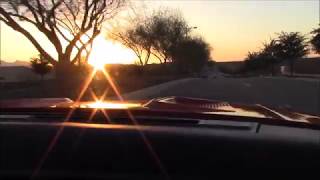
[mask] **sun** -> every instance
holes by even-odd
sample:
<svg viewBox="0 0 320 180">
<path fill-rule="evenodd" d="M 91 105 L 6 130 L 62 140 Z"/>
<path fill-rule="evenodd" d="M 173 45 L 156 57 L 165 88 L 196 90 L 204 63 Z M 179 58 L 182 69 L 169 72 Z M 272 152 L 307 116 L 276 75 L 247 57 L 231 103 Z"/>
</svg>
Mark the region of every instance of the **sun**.
<svg viewBox="0 0 320 180">
<path fill-rule="evenodd" d="M 130 64 L 134 63 L 135 59 L 136 59 L 134 53 L 130 50 L 124 47 L 119 43 L 108 41 L 102 36 L 100 35 L 98 36 L 97 36 L 93 43 L 92 50 L 88 60 L 89 64 L 93 66 L 97 69 L 103 69 L 103 67 L 107 64 Z"/>
</svg>

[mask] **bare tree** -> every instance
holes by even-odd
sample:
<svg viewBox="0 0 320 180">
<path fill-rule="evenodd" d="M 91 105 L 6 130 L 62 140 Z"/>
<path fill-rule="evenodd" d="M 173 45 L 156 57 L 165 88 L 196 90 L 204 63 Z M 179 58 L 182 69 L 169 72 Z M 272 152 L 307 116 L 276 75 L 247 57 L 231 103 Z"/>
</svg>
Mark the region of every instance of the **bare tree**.
<svg viewBox="0 0 320 180">
<path fill-rule="evenodd" d="M 158 59 L 160 63 L 164 63 L 168 62 L 172 60 L 174 46 L 185 39 L 187 39 L 192 29 L 187 24 L 187 23 L 180 14 L 179 12 L 168 10 L 161 10 L 153 13 L 153 14 L 144 16 L 142 15 L 136 15 L 136 17 L 130 19 L 130 25 L 122 28 L 116 27 L 109 34 L 109 38 L 113 39 L 120 42 L 124 45 L 129 48 L 135 53 L 138 58 L 141 65 L 146 65 L 148 62 L 151 56 L 153 56 Z"/>
<path fill-rule="evenodd" d="M 165 63 L 168 61 L 172 61 L 173 51 L 175 45 L 179 44 L 179 42 L 183 41 L 188 38 L 190 32 L 191 32 L 192 28 L 188 26 L 187 22 L 185 20 L 180 13 L 181 12 L 175 11 L 164 10 L 157 11 L 150 17 L 145 25 L 153 41 L 152 42 L 153 55 L 155 55 L 161 63 L 162 61 Z"/>
<path fill-rule="evenodd" d="M 132 50 L 134 52 L 138 59 L 138 65 L 143 66 L 147 64 L 150 58 L 151 52 L 151 47 L 152 45 L 151 38 L 147 36 L 149 35 L 146 29 L 143 24 L 144 22 L 145 24 L 145 19 L 137 18 L 136 17 L 133 21 L 136 23 L 131 24 L 131 26 L 124 28 L 115 27 L 112 31 L 113 32 L 109 32 L 108 37 L 113 40 L 118 41 L 128 48 Z"/>
<path fill-rule="evenodd" d="M 57 73 L 68 73 L 66 70 L 78 61 L 83 53 L 89 54 L 92 43 L 94 39 L 100 32 L 104 21 L 114 16 L 118 9 L 123 5 L 125 0 L 1 0 L 0 15 L 0 20 L 13 29 L 22 34 L 32 43 L 42 56 L 57 68 Z M 57 54 L 57 58 L 52 57 L 43 47 L 29 31 L 20 25 L 19 20 L 30 24 L 36 27 L 40 32 L 46 36 L 49 41 L 55 48 Z M 64 46 L 63 41 L 67 42 L 65 48 Z"/>
</svg>

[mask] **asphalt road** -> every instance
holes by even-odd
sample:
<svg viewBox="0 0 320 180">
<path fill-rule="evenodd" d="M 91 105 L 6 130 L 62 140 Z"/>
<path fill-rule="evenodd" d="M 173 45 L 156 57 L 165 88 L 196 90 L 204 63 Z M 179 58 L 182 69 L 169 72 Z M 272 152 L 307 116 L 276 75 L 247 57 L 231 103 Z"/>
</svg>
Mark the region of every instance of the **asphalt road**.
<svg viewBox="0 0 320 180">
<path fill-rule="evenodd" d="M 206 79 L 192 78 L 174 81 L 147 88 L 124 95 L 126 100 L 147 99 L 168 96 L 183 96 L 219 100 L 240 103 L 248 103 L 261 104 L 276 107 L 283 107 L 302 112 L 320 115 L 320 79 L 303 79 L 279 77 L 274 78 L 270 77 L 240 78 L 224 78 L 211 79 Z"/>
</svg>

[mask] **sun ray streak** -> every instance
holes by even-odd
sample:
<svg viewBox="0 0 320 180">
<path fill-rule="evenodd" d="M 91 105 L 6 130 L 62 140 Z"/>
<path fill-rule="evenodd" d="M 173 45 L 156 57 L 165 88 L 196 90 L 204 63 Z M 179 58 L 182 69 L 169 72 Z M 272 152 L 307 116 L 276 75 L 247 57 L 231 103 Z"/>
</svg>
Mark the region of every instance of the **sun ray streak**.
<svg viewBox="0 0 320 180">
<path fill-rule="evenodd" d="M 84 128 L 79 132 L 78 136 L 74 142 L 72 146 L 72 149 L 76 149 L 81 141 L 81 139 L 85 133 L 87 129 L 88 128 Z M 93 108 L 89 116 L 87 121 L 85 122 L 87 123 L 91 123 L 98 110 L 97 108 Z M 88 89 L 91 91 L 89 91 L 93 99 L 96 99 L 97 97 L 92 90 L 93 89 Z"/>
<path fill-rule="evenodd" d="M 133 115 L 130 111 L 131 110 L 126 110 L 129 118 L 134 124 L 135 125 L 138 132 L 141 136 L 143 141 L 146 145 L 147 148 L 150 152 L 156 163 L 159 167 L 161 172 L 165 175 L 166 179 L 169 179 L 169 176 L 166 170 L 162 164 L 157 154 L 154 150 L 151 144 L 148 139 L 144 133 L 141 129 L 138 123 L 135 119 Z M 61 135 L 64 129 L 64 126 L 61 126 L 58 130 L 54 137 L 51 141 L 48 147 L 35 169 L 31 177 L 32 178 L 36 177 L 48 156 L 55 145 L 57 141 Z M 96 67 L 86 80 L 80 92 L 78 97 L 75 102 L 76 106 L 77 105 L 83 96 L 92 81 L 98 70 Z M 119 100 L 123 102 L 124 100 L 120 92 L 107 71 L 103 69 L 99 69 L 103 73 L 107 80 L 111 88 L 115 93 Z M 71 108 L 66 117 L 63 122 L 68 122 L 70 118 L 77 107 L 71 107 Z M 107 91 L 106 89 L 103 94 L 100 98 L 100 99 L 93 93 L 95 92 L 91 92 L 93 97 L 95 101 L 99 101 L 103 100 L 106 95 Z M 102 108 L 101 111 L 109 122 L 110 124 L 111 120 L 106 111 Z M 94 109 L 92 113 L 91 115 L 90 113 L 89 121 L 91 121 L 98 110 L 99 109 Z"/>
<path fill-rule="evenodd" d="M 97 97 L 93 91 L 90 91 L 91 94 L 95 102 L 103 101 L 104 98 L 107 92 L 107 90 L 105 90 L 101 97 L 100 98 L 100 99 Z M 110 117 L 107 113 L 104 108 L 101 108 L 100 110 L 108 122 L 109 123 L 111 123 L 112 122 Z"/>
<path fill-rule="evenodd" d="M 48 147 L 45 152 L 42 156 L 39 162 L 31 176 L 32 179 L 37 176 L 40 170 L 48 156 L 51 151 L 55 145 L 57 141 L 61 135 L 64 129 L 64 126 L 61 126 L 51 141 Z M 76 105 L 81 99 L 88 88 L 94 77 L 97 72 L 97 69 L 94 69 L 93 71 L 87 79 L 86 79 L 84 84 L 75 102 Z M 64 120 L 64 122 L 70 121 L 69 120 L 73 113 L 76 108 L 77 107 L 71 107 L 71 108 L 66 117 Z"/>
<path fill-rule="evenodd" d="M 81 139 L 85 133 L 87 129 L 88 128 L 84 128 L 79 132 L 78 136 L 74 142 L 72 146 L 72 149 L 76 149 L 81 141 Z M 98 110 L 99 109 L 93 109 L 92 112 L 91 112 L 89 117 L 86 123 L 90 123 L 94 117 L 96 113 Z"/>
<path fill-rule="evenodd" d="M 86 130 L 86 128 L 85 128 L 81 130 L 79 134 L 72 147 L 73 149 L 77 148 L 80 142 L 80 141 Z M 87 123 L 90 123 L 98 111 L 98 108 L 93 108 L 93 109 L 88 119 Z M 90 89 L 90 91 L 89 91 L 94 101 L 99 101 L 99 100 L 95 93 Z M 111 122 L 111 121 L 109 117 L 106 113 L 106 111 L 105 113 L 103 108 L 102 111 L 102 112 L 105 117 L 108 121 L 110 124 Z M 107 90 L 105 90 L 103 94 L 100 98 L 100 101 L 103 100 L 107 92 Z"/>
<path fill-rule="evenodd" d="M 141 129 L 138 123 L 134 117 L 130 110 L 126 109 L 128 110 L 126 110 L 130 120 L 131 120 L 136 127 L 138 132 L 140 135 L 143 141 L 146 145 L 152 156 L 156 162 L 156 163 L 159 167 L 161 172 L 162 172 L 166 179 L 170 179 L 168 174 L 159 157 L 153 148 L 151 144 L 148 139 L 144 133 Z M 124 100 L 120 92 L 107 71 L 103 69 L 102 71 L 106 78 L 113 91 L 115 92 L 119 100 L 123 102 Z"/>
<path fill-rule="evenodd" d="M 104 100 L 106 95 L 107 95 L 109 88 L 106 88 L 103 93 L 101 97 L 100 98 L 101 102 L 102 101 Z"/>
<path fill-rule="evenodd" d="M 108 122 L 108 123 L 112 123 L 112 121 L 110 117 L 107 113 L 105 109 L 101 109 L 101 111 L 104 116 Z"/>
<path fill-rule="evenodd" d="M 98 110 L 99 109 L 93 109 L 93 110 L 90 115 L 88 119 L 87 123 L 90 123 L 94 117 L 96 113 Z"/>
<path fill-rule="evenodd" d="M 102 71 L 106 78 L 113 91 L 117 94 L 116 95 L 120 101 L 124 101 L 123 96 L 122 98 L 121 94 L 113 81 L 109 74 L 106 70 L 102 70 Z"/>
<path fill-rule="evenodd" d="M 170 179 L 170 177 L 166 169 L 163 165 L 158 155 L 155 151 L 148 139 L 140 127 L 138 123 L 131 112 L 129 111 L 131 110 L 126 110 L 129 117 L 136 126 L 137 130 L 145 144 L 146 144 L 147 148 L 150 152 L 156 162 L 156 163 L 160 169 L 161 173 L 162 172 L 166 179 Z"/>
</svg>

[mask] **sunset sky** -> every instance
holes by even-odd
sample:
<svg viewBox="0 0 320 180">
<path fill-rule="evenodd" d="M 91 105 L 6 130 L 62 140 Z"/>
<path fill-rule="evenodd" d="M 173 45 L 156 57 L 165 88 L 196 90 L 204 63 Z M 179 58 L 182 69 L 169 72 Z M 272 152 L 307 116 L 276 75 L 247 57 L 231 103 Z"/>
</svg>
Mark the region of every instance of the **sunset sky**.
<svg viewBox="0 0 320 180">
<path fill-rule="evenodd" d="M 213 59 L 217 61 L 224 61 L 241 60 L 246 56 L 247 52 L 257 50 L 264 41 L 275 36 L 275 32 L 288 31 L 298 31 L 307 34 L 319 24 L 319 0 L 310 1 L 306 0 L 300 1 L 278 1 L 274 0 L 260 1 L 261 0 L 251 1 L 242 0 L 236 1 L 227 1 L 229 0 L 219 1 L 210 0 L 202 1 L 191 0 L 169 1 L 161 1 L 151 0 L 149 1 L 133 1 L 151 11 L 155 9 L 167 7 L 180 10 L 190 26 L 197 26 L 193 33 L 203 36 L 211 45 L 214 49 L 212 53 Z M 1 59 L 6 61 L 27 60 L 38 53 L 28 40 L 5 25 L 1 22 Z M 121 63 L 133 63 L 134 57 L 131 51 L 123 48 L 121 45 L 105 41 L 100 37 L 99 42 L 96 46 L 96 56 L 107 60 L 116 56 L 120 53 L 122 58 L 127 58 L 118 61 Z M 37 35 L 46 48 L 54 50 L 48 44 L 43 37 Z M 110 57 L 110 52 L 107 56 L 108 50 L 113 52 Z"/>
</svg>

